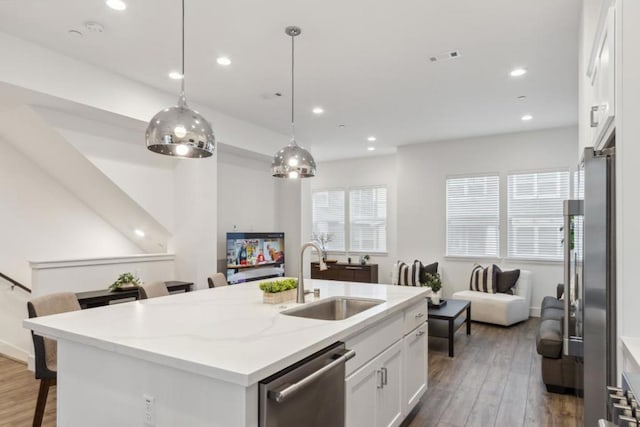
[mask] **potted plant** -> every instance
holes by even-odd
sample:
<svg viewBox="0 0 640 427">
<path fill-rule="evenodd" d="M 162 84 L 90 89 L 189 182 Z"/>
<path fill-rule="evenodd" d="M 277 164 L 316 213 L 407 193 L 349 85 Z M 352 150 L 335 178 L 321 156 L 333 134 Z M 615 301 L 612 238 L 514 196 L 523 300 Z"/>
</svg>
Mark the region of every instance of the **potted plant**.
<svg viewBox="0 0 640 427">
<path fill-rule="evenodd" d="M 426 277 L 426 281 L 425 285 L 431 288 L 432 293 L 431 300 L 433 304 L 438 305 L 440 304 L 440 292 L 442 288 L 442 283 L 440 274 L 436 272 L 432 274 L 427 272 Z"/>
<path fill-rule="evenodd" d="M 328 248 L 328 243 L 333 241 L 334 235 L 329 233 L 323 232 L 318 232 L 316 233 L 312 233 L 312 240 L 318 243 L 322 250 L 322 257 L 325 262 L 328 260 L 328 256 L 327 252 Z"/>
<path fill-rule="evenodd" d="M 272 304 L 276 304 L 297 299 L 296 298 L 298 280 L 294 278 L 289 278 L 285 279 L 280 279 L 261 283 L 259 286 L 263 293 L 263 303 Z"/>
<path fill-rule="evenodd" d="M 140 279 L 135 276 L 131 273 L 124 273 L 119 275 L 117 279 L 108 289 L 110 291 L 125 290 L 129 289 L 136 288 L 140 285 Z"/>
</svg>

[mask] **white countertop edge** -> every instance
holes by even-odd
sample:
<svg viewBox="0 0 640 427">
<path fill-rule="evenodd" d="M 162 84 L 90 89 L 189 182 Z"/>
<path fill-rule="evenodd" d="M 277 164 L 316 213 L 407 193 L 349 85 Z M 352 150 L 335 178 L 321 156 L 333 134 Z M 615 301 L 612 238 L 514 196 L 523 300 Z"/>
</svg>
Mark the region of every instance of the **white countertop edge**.
<svg viewBox="0 0 640 427">
<path fill-rule="evenodd" d="M 633 358 L 636 363 L 640 366 L 640 337 L 635 337 L 621 336 L 620 339 L 624 347 Z"/>
<path fill-rule="evenodd" d="M 426 287 L 424 292 L 412 296 L 394 305 L 364 318 L 359 322 L 321 340 L 299 352 L 293 353 L 278 361 L 253 372 L 245 373 L 230 371 L 186 360 L 97 339 L 52 328 L 32 321 L 37 319 L 24 319 L 23 327 L 33 330 L 40 335 L 59 340 L 66 340 L 77 343 L 92 346 L 104 350 L 148 361 L 180 370 L 247 387 L 326 347 L 334 342 L 346 339 L 364 330 L 392 314 L 418 303 L 422 299 L 426 298 L 428 291 Z M 318 322 L 347 322 L 355 320 L 354 317 L 369 315 L 366 311 L 343 321 L 314 320 Z"/>
</svg>

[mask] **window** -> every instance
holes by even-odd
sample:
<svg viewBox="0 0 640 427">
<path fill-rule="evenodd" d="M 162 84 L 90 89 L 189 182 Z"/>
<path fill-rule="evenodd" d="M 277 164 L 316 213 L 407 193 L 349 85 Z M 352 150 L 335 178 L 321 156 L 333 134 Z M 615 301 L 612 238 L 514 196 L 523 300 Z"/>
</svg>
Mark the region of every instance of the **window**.
<svg viewBox="0 0 640 427">
<path fill-rule="evenodd" d="M 490 257 L 497 257 L 499 245 L 499 175 L 470 177 L 448 178 L 446 182 L 446 206 L 447 256 Z"/>
<path fill-rule="evenodd" d="M 386 187 L 369 187 L 365 188 L 351 189 L 349 192 L 349 230 L 350 250 L 354 251 L 371 252 L 386 252 L 386 246 L 387 196 L 387 191 Z"/>
<path fill-rule="evenodd" d="M 312 233 L 330 233 L 334 239 L 326 246 L 329 251 L 347 251 L 373 253 L 381 253 L 387 251 L 387 186 L 373 186 L 347 189 L 317 190 L 312 191 Z M 348 222 L 344 220 L 348 217 Z"/>
<path fill-rule="evenodd" d="M 333 240 L 327 244 L 327 249 L 337 251 L 345 251 L 345 190 L 337 189 L 339 190 L 329 190 L 313 191 L 312 196 L 312 233 L 328 233 L 332 235 Z"/>
<path fill-rule="evenodd" d="M 508 256 L 514 258 L 520 258 L 542 260 L 556 260 L 561 261 L 563 257 L 562 244 L 563 234 L 561 230 L 563 225 L 563 201 L 569 197 L 569 171 L 556 171 L 554 172 L 522 173 L 510 174 L 508 178 L 508 203 L 507 214 Z"/>
</svg>

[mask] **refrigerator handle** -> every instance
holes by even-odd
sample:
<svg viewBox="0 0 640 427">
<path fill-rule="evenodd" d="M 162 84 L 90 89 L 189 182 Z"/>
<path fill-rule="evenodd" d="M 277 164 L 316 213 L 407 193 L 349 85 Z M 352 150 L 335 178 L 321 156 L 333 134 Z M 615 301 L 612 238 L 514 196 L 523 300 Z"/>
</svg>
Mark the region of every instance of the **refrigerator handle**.
<svg viewBox="0 0 640 427">
<path fill-rule="evenodd" d="M 565 356 L 569 356 L 569 320 L 570 312 L 571 290 L 571 259 L 571 245 L 570 241 L 571 233 L 571 223 L 570 206 L 569 208 L 570 201 L 565 201 L 564 208 L 564 222 L 563 226 L 564 236 L 563 244 L 564 254 L 564 297 L 563 336 L 563 352 Z"/>
</svg>

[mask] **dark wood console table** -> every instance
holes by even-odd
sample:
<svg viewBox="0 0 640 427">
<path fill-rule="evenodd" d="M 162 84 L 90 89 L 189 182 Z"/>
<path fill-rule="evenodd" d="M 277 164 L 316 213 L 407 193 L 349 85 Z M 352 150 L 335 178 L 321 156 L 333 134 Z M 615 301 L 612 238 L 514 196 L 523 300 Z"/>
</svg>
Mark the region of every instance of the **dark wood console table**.
<svg viewBox="0 0 640 427">
<path fill-rule="evenodd" d="M 121 291 L 111 291 L 104 289 L 105 290 L 100 290 L 81 292 L 76 293 L 80 305 L 83 309 L 109 305 L 111 301 L 134 298 L 134 299 L 138 299 L 138 289 L 133 289 Z M 189 282 L 173 281 L 166 281 L 165 283 L 170 293 L 179 291 L 188 292 L 192 290 L 193 283 Z"/>
<path fill-rule="evenodd" d="M 311 262 L 311 279 L 317 279 L 332 280 L 353 282 L 378 283 L 378 264 L 367 264 L 363 265 L 359 264 L 339 263 L 328 263 L 327 265 L 328 269 L 323 271 L 320 270 L 318 262 Z"/>
</svg>

